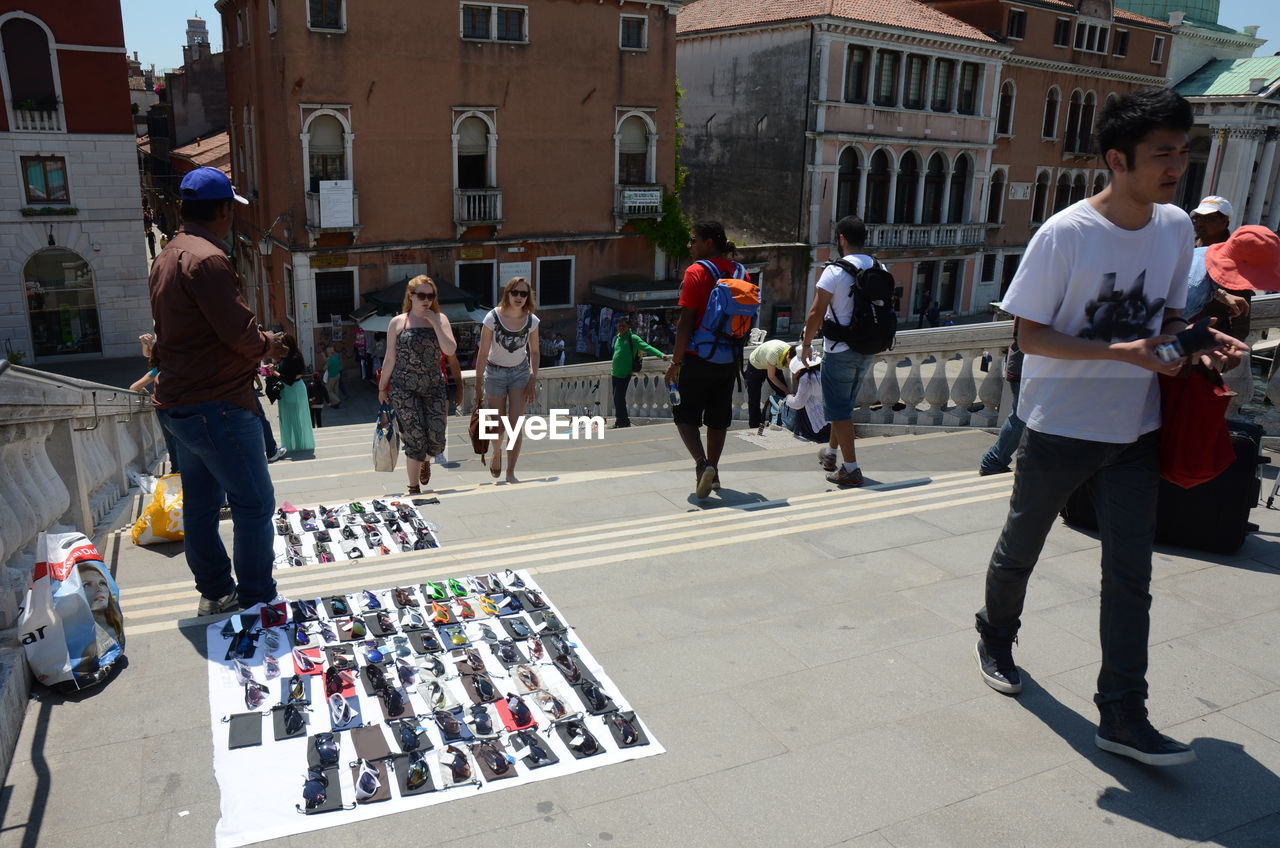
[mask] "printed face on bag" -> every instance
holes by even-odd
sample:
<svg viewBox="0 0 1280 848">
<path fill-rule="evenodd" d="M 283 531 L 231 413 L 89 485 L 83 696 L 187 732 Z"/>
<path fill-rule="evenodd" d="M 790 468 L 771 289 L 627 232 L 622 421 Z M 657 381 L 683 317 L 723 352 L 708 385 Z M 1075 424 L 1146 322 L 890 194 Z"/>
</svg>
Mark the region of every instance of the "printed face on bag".
<svg viewBox="0 0 1280 848">
<path fill-rule="evenodd" d="M 82 590 L 92 609 L 95 613 L 106 610 L 111 600 L 111 596 L 108 584 L 101 571 L 91 564 L 81 563 L 78 568 L 82 584 Z"/>
</svg>

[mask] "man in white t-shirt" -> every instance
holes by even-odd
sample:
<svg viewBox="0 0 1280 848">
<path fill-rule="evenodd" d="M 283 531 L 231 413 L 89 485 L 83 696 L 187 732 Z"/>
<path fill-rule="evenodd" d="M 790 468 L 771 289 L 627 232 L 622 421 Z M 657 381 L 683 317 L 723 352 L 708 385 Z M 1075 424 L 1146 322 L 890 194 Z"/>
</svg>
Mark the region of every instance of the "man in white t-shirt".
<svg viewBox="0 0 1280 848">
<path fill-rule="evenodd" d="M 857 353 L 842 342 L 824 339 L 821 380 L 825 418 L 831 423 L 830 443 L 818 451 L 819 464 L 828 472 L 827 480 L 842 487 L 860 486 L 864 480 L 856 458 L 852 413 L 858 390 L 874 362 L 874 355 Z M 852 278 L 845 270 L 833 265 L 826 268 L 816 284 L 815 295 L 802 333 L 801 360 L 809 362 L 813 339 L 827 317 L 842 325 L 849 325 L 853 316 Z M 861 270 L 871 268 L 875 261 L 870 256 L 857 252 L 865 243 L 866 227 L 857 216 L 847 216 L 836 222 L 836 244 L 843 259 Z M 838 465 L 836 451 L 838 446 L 841 457 Z"/>
<path fill-rule="evenodd" d="M 984 607 L 977 614 L 977 659 L 984 681 L 999 692 L 1017 694 L 1022 683 L 1012 655 L 1028 579 L 1059 512 L 1075 489 L 1087 485 L 1096 506 L 1102 543 L 1100 636 L 1102 657 L 1095 698 L 1101 718 L 1095 741 L 1098 747 L 1154 766 L 1192 762 L 1194 750 L 1155 731 L 1146 712 L 1151 562 L 1159 472 L 1160 391 L 1156 374 L 1176 374 L 1189 359 L 1162 360 L 1156 348 L 1187 326 L 1181 316 L 1194 237 L 1188 215 L 1170 204 L 1188 160 L 1189 103 L 1170 89 L 1143 89 L 1107 104 L 1098 121 L 1098 146 L 1112 175 L 1105 190 L 1052 216 L 1032 238 L 1002 307 L 1019 318 L 1019 345 L 1025 353 L 1018 412 L 1026 424 L 1007 520 L 988 566 Z M 1215 330 L 1214 348 L 1193 354 L 1218 368 L 1232 367 L 1247 348 Z"/>
</svg>

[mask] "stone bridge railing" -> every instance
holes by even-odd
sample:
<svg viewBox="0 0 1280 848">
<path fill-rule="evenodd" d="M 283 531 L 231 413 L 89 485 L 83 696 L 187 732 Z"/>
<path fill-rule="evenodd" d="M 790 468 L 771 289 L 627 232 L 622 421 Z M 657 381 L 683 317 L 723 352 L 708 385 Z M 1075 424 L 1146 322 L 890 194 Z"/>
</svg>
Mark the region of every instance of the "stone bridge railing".
<svg viewBox="0 0 1280 848">
<path fill-rule="evenodd" d="M 1012 321 L 1000 321 L 981 324 L 899 332 L 893 351 L 878 355 L 876 365 L 858 391 L 854 422 L 865 425 L 897 426 L 996 427 L 1010 408 L 1011 395 L 1001 373 L 1004 355 L 1012 336 Z M 569 409 L 571 414 L 614 416 L 609 362 L 596 362 L 540 369 L 538 401 L 526 410 L 531 414 L 544 414 L 549 409 Z M 668 363 L 646 357 L 644 370 L 633 378 L 628 394 L 628 407 L 631 418 L 663 419 L 672 417 L 663 375 Z M 1249 343 L 1259 345 L 1259 353 L 1271 358 L 1280 335 L 1280 294 L 1254 298 Z M 1280 372 L 1273 376 L 1259 395 L 1255 390 L 1249 364 L 1226 375 L 1228 384 L 1238 392 L 1228 414 L 1237 414 L 1241 406 L 1267 397 L 1280 408 Z M 735 391 L 734 416 L 738 421 L 748 418 L 745 389 Z M 467 395 L 464 408 L 471 409 L 472 372 L 464 372 Z M 982 371 L 980 364 L 986 351 L 993 357 L 987 372 Z"/>
<path fill-rule="evenodd" d="M 40 532 L 58 524 L 74 527 L 89 536 L 129 490 L 129 471 L 147 469 L 164 450 L 163 438 L 147 395 L 19 367 L 0 360 L 0 565 L 0 717 L 0 775 L 6 772 L 24 712 L 29 682 L 16 631 L 18 611 L 32 574 L 34 542 Z"/>
</svg>

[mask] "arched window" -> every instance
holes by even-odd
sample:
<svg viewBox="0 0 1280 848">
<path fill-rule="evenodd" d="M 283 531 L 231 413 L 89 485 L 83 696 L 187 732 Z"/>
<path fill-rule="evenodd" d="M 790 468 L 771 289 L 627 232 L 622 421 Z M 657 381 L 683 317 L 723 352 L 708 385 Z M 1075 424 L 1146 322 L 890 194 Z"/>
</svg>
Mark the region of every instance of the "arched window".
<svg viewBox="0 0 1280 848">
<path fill-rule="evenodd" d="M 3 47 L 9 89 L 6 93 L 13 111 L 13 121 L 9 128 L 21 131 L 56 131 L 62 128 L 59 112 L 59 99 L 55 61 L 45 29 L 39 24 L 27 18 L 15 17 L 5 22 L 0 29 L 0 41 Z"/>
<path fill-rule="evenodd" d="M 61 248 L 51 248 L 37 252 L 24 264 L 23 275 L 35 355 L 39 357 L 102 352 L 101 339 L 92 270 L 86 261 L 75 252 Z"/>
<path fill-rule="evenodd" d="M 1055 214 L 1068 206 L 1070 202 L 1071 186 L 1070 176 L 1064 172 L 1058 179 L 1054 196 L 1053 210 Z"/>
<path fill-rule="evenodd" d="M 857 213 L 856 204 L 859 191 L 859 159 L 857 151 L 850 146 L 841 152 L 839 160 L 837 193 L 835 214 L 836 220 Z"/>
<path fill-rule="evenodd" d="M 926 172 L 925 179 L 923 219 L 925 223 L 941 223 L 943 214 L 942 203 L 946 179 L 946 162 L 941 153 L 934 153 L 930 158 Z"/>
<path fill-rule="evenodd" d="M 1096 95 L 1091 91 L 1084 96 L 1081 112 L 1077 140 L 1076 152 L 1083 154 L 1091 153 L 1093 130 L 1096 108 Z"/>
<path fill-rule="evenodd" d="M 871 156 L 868 174 L 867 198 L 864 219 L 867 223 L 886 223 L 889 197 L 888 192 L 890 179 L 889 168 L 889 156 L 882 150 L 878 150 Z"/>
<path fill-rule="evenodd" d="M 915 219 L 916 195 L 921 176 L 919 158 L 915 153 L 908 151 L 900 160 L 895 203 L 895 223 L 913 223 Z"/>
<path fill-rule="evenodd" d="M 1050 186 L 1050 179 L 1048 173 L 1042 171 L 1037 175 L 1032 208 L 1032 223 L 1041 223 L 1045 220 Z"/>
<path fill-rule="evenodd" d="M 992 175 L 990 185 L 986 216 L 986 222 L 994 224 L 1003 223 L 1003 208 L 1006 179 L 1004 171 L 996 170 Z"/>
<path fill-rule="evenodd" d="M 1012 124 L 1015 96 L 1015 88 L 1012 80 L 1007 80 L 1002 84 L 997 115 L 997 135 L 1012 135 Z"/>
<path fill-rule="evenodd" d="M 1100 173 L 1095 176 L 1093 183 L 1093 189 L 1092 194 L 1097 195 L 1106 187 L 1106 177 L 1104 173 Z"/>
<path fill-rule="evenodd" d="M 1078 148 L 1078 140 L 1080 128 L 1082 105 L 1082 93 L 1078 90 L 1074 90 L 1070 96 L 1067 119 L 1065 129 L 1065 147 L 1068 152 L 1076 152 Z"/>
<path fill-rule="evenodd" d="M 1074 203 L 1084 199 L 1087 195 L 1087 189 L 1088 185 L 1087 180 L 1084 174 L 1078 174 L 1073 180 L 1070 198 L 1071 202 Z"/>
<path fill-rule="evenodd" d="M 489 187 L 489 129 L 487 123 L 479 117 L 473 115 L 462 120 L 458 126 L 457 165 L 458 180 L 457 189 L 477 189 Z"/>
<path fill-rule="evenodd" d="M 1057 88 L 1053 87 L 1047 93 L 1043 120 L 1042 137 L 1047 138 L 1056 138 L 1060 95 Z"/>
<path fill-rule="evenodd" d="M 319 192 L 319 181 L 348 180 L 343 125 L 335 116 L 321 113 L 308 123 L 308 160 L 311 192 Z"/>
<path fill-rule="evenodd" d="M 968 155 L 963 154 L 957 157 L 952 169 L 947 222 L 962 223 L 967 221 L 969 209 L 969 192 L 972 176 L 972 169 Z"/>
<path fill-rule="evenodd" d="M 650 133 L 645 121 L 637 115 L 631 115 L 620 123 L 618 133 L 618 180 L 620 185 L 645 185 L 654 183 L 649 168 Z M 467 122 L 474 121 L 483 124 L 478 118 L 469 118 Z M 487 152 L 487 137 L 485 141 Z"/>
</svg>

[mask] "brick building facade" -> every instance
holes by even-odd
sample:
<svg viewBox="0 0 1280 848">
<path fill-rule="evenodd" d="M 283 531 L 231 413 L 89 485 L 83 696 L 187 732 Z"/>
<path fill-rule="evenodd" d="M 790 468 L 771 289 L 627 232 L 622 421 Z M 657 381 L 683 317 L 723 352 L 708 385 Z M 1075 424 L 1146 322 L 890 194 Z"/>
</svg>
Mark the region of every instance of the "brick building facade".
<svg viewBox="0 0 1280 848">
<path fill-rule="evenodd" d="M 0 81 L 4 104 L 0 115 L 0 277 L 0 339 L 7 352 L 23 354 L 26 364 L 137 353 L 137 335 L 150 326 L 138 167 L 121 12 L 118 0 L 79 0 L 39 5 L 39 15 L 21 9 L 31 5 L 0 0 Z"/>
</svg>

